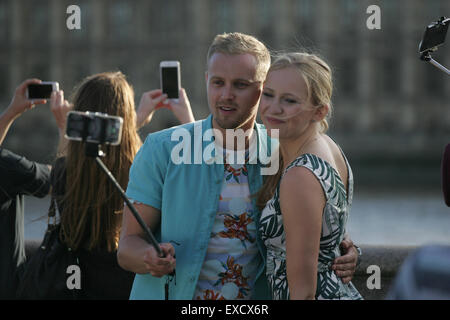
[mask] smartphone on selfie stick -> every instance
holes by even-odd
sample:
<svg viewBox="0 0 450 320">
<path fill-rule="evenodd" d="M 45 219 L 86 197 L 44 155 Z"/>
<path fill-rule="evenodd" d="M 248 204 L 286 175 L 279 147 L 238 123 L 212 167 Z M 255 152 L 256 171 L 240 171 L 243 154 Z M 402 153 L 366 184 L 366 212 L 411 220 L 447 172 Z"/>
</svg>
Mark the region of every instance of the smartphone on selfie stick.
<svg viewBox="0 0 450 320">
<path fill-rule="evenodd" d="M 130 201 L 121 187 L 108 169 L 101 160 L 100 157 L 105 155 L 100 149 L 101 144 L 112 145 L 119 145 L 121 140 L 123 120 L 121 117 L 95 112 L 89 112 L 70 111 L 67 115 L 66 132 L 65 137 L 70 140 L 86 142 L 86 155 L 90 157 L 94 157 L 101 169 L 105 172 L 109 179 L 120 193 L 122 197 L 140 225 L 143 229 L 147 237 L 147 242 L 153 245 L 159 256 L 163 258 L 164 254 L 151 231 L 142 219 Z"/>
<path fill-rule="evenodd" d="M 179 102 L 179 93 L 181 85 L 180 74 L 180 61 L 160 61 L 160 79 L 161 89 L 163 94 L 167 94 L 167 98 L 172 100 L 175 102 Z"/>
<path fill-rule="evenodd" d="M 85 150 L 86 156 L 94 158 L 97 163 L 118 191 L 135 218 L 143 230 L 146 237 L 146 241 L 154 247 L 159 257 L 165 256 L 156 239 L 151 231 L 126 195 L 124 191 L 112 174 L 101 160 L 100 158 L 106 154 L 100 149 L 102 144 L 109 145 L 119 145 L 121 140 L 122 132 L 123 118 L 116 116 L 111 116 L 107 114 L 95 112 L 88 112 L 70 111 L 67 116 L 66 130 L 65 137 L 70 140 L 80 141 L 85 142 Z M 175 271 L 167 277 L 165 288 L 165 299 L 169 300 L 169 283 L 175 276 Z"/>
<path fill-rule="evenodd" d="M 431 57 L 431 52 L 434 52 L 438 50 L 438 47 L 444 44 L 446 36 L 450 23 L 450 18 L 442 17 L 437 21 L 427 26 L 422 40 L 419 45 L 419 53 L 421 54 L 420 59 L 430 63 L 448 75 L 450 75 L 450 70 L 440 64 Z"/>
<path fill-rule="evenodd" d="M 388 299 L 393 300 L 448 300 L 450 297 L 450 246 L 440 245 L 429 245 L 421 247 L 408 256 L 399 269 L 388 293 Z M 419 45 L 420 59 L 430 63 L 448 75 L 450 75 L 450 71 L 431 58 L 431 52 L 435 51 L 444 43 L 446 34 L 450 23 L 450 19 L 442 17 L 437 21 L 427 26 L 422 40 Z M 448 144 L 444 150 L 441 169 L 442 181 L 442 186 L 445 203 L 450 207 L 450 144 Z"/>
<path fill-rule="evenodd" d="M 436 62 L 431 56 L 431 52 L 437 51 L 439 47 L 444 44 L 446 36 L 450 23 L 450 18 L 442 17 L 436 22 L 434 22 L 427 26 L 422 40 L 419 45 L 419 50 L 421 60 L 427 61 L 448 75 L 450 75 L 450 70 Z M 441 173 L 442 189 L 446 205 L 450 207 L 450 143 L 444 149 L 443 157 L 441 163 Z"/>
</svg>

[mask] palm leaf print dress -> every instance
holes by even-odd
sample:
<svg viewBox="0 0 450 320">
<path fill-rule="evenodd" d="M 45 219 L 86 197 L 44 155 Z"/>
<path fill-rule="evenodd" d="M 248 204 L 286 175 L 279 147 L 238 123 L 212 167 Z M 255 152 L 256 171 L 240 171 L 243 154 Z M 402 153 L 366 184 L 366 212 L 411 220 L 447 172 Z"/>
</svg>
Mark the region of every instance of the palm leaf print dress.
<svg viewBox="0 0 450 320">
<path fill-rule="evenodd" d="M 348 196 L 341 179 L 335 169 L 326 161 L 313 154 L 303 154 L 292 162 L 286 169 L 282 177 L 291 167 L 304 167 L 310 170 L 320 182 L 326 197 L 326 202 L 323 213 L 318 268 L 316 299 L 363 299 L 352 283 L 344 284 L 338 276 L 330 269 L 335 258 L 341 255 L 339 246 L 344 237 L 346 224 L 352 201 L 353 191 L 353 175 L 348 161 L 343 154 L 348 170 Z M 268 201 L 261 215 L 260 222 L 260 232 L 267 249 L 267 276 L 269 284 L 269 288 L 272 293 L 272 299 L 289 299 L 289 291 L 286 270 L 286 254 L 285 235 L 279 199 L 280 182 L 272 199 Z"/>
</svg>

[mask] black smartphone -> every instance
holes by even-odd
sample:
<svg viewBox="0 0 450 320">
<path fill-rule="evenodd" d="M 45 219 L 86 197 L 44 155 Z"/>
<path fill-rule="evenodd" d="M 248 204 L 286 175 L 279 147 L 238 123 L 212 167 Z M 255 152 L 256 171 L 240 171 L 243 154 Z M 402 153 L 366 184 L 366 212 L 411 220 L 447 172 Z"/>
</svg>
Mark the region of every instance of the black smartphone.
<svg viewBox="0 0 450 320">
<path fill-rule="evenodd" d="M 437 22 L 433 23 L 427 26 L 422 40 L 419 45 L 419 53 L 424 53 L 422 52 L 428 51 L 443 44 L 445 41 L 446 36 L 450 22 L 450 18 L 442 18 Z"/>
<path fill-rule="evenodd" d="M 173 99 L 177 101 L 179 99 L 180 81 L 180 65 L 179 61 L 162 61 L 160 64 L 160 70 L 161 88 L 163 93 L 167 94 L 168 99 Z"/>
<path fill-rule="evenodd" d="M 44 99 L 49 99 L 53 91 L 57 91 L 59 90 L 59 86 L 58 82 L 42 82 L 39 84 L 29 84 L 27 87 L 27 99 L 31 100 Z"/>
</svg>

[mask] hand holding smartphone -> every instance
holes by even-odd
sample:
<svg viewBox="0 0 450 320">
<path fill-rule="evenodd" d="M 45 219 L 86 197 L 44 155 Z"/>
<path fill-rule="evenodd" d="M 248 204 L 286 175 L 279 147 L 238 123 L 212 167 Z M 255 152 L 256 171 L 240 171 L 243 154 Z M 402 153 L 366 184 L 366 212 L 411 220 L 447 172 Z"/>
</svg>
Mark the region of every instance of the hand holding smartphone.
<svg viewBox="0 0 450 320">
<path fill-rule="evenodd" d="M 160 66 L 160 73 L 161 89 L 163 94 L 167 94 L 167 98 L 173 100 L 177 103 L 179 102 L 179 92 L 181 87 L 180 74 L 180 61 L 161 61 Z"/>
</svg>

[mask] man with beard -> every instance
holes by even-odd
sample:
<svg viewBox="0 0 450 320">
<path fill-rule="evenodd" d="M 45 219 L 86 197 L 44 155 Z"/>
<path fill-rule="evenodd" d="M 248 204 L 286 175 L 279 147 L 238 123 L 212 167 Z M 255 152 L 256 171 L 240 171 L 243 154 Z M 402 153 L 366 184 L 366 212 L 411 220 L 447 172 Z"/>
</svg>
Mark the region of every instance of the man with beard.
<svg viewBox="0 0 450 320">
<path fill-rule="evenodd" d="M 156 250 L 146 242 L 144 233 L 128 208 L 124 209 L 123 223 L 118 253 L 118 260 L 121 267 L 136 274 L 130 299 L 164 299 L 164 284 L 176 267 L 176 280 L 169 283 L 169 299 L 270 299 L 264 270 L 265 249 L 258 234 L 259 214 L 254 196 L 262 185 L 263 163 L 261 155 L 271 152 L 272 143 L 263 126 L 255 122 L 264 80 L 270 64 L 270 54 L 266 47 L 254 37 L 239 33 L 230 33 L 216 36 L 208 51 L 206 76 L 208 103 L 211 114 L 207 119 L 150 134 L 135 159 L 131 168 L 127 194 L 146 223 L 161 242 L 160 246 L 165 256 L 158 257 Z M 336 273 L 348 282 L 354 273 L 358 255 L 350 239 L 341 244 L 346 254 L 335 260 Z M 180 143 L 172 137 L 179 132 L 188 134 L 190 138 L 186 143 L 194 148 L 183 148 L 183 159 L 197 159 L 201 156 L 203 161 L 191 164 L 174 161 L 173 150 Z M 206 138 L 212 130 L 215 149 L 213 153 L 202 152 L 212 142 Z M 236 138 L 244 143 L 235 144 L 235 133 L 246 132 Z"/>
</svg>

